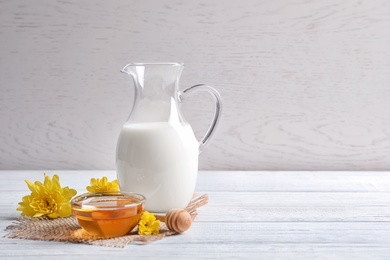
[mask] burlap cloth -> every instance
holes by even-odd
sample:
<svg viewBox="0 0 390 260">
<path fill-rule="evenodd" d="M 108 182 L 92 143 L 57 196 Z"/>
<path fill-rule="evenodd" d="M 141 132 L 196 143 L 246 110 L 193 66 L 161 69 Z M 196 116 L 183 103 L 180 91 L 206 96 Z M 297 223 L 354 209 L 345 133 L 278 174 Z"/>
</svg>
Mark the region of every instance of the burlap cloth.
<svg viewBox="0 0 390 260">
<path fill-rule="evenodd" d="M 103 238 L 97 238 L 90 235 L 80 227 L 75 217 L 72 216 L 67 218 L 61 218 L 53 219 L 41 218 L 21 217 L 14 223 L 5 229 L 9 232 L 4 237 L 35 240 L 68 242 L 75 243 L 81 243 L 93 245 L 124 248 L 127 244 L 134 243 L 142 244 L 154 241 L 159 240 L 165 237 L 177 234 L 176 232 L 168 230 L 165 223 L 161 222 L 160 233 L 156 235 L 138 235 L 137 227 L 127 235 L 121 237 L 105 239 Z M 194 220 L 197 215 L 197 208 L 207 204 L 208 200 L 207 194 L 200 196 L 194 196 L 194 197 L 186 208 L 193 220 Z"/>
</svg>

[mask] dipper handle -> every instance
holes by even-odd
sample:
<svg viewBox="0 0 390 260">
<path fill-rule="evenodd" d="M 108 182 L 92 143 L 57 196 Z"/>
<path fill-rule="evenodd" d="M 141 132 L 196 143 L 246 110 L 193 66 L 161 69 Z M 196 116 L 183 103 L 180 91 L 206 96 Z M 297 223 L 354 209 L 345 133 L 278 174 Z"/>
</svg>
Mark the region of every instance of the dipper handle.
<svg viewBox="0 0 390 260">
<path fill-rule="evenodd" d="M 155 215 L 156 219 L 165 222 L 170 231 L 174 231 L 178 233 L 180 233 L 184 232 L 189 229 L 192 223 L 192 217 L 186 210 L 175 208 L 168 211 L 165 216 Z"/>
</svg>

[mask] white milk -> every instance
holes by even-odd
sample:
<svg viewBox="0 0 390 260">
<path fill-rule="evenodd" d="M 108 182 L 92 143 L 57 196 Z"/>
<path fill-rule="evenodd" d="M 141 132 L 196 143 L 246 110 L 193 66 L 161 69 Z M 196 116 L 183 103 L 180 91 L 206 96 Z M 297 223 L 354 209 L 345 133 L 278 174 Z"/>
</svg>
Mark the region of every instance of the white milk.
<svg viewBox="0 0 390 260">
<path fill-rule="evenodd" d="M 199 143 L 196 139 L 190 125 L 172 124 L 165 122 L 141 123 L 124 124 L 118 140 L 116 162 L 118 179 L 121 191 L 127 191 L 139 193 L 145 196 L 147 200 L 146 205 L 146 210 L 154 212 L 165 212 L 173 208 L 182 208 L 186 207 L 192 197 L 195 188 L 198 168 Z"/>
</svg>

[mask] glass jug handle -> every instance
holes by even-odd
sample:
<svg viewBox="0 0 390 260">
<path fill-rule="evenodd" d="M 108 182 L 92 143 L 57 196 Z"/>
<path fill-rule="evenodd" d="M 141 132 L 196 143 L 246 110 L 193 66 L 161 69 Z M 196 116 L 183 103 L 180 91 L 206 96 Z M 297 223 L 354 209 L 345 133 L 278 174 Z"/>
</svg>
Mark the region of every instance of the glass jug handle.
<svg viewBox="0 0 390 260">
<path fill-rule="evenodd" d="M 203 152 L 202 151 L 208 143 L 213 134 L 216 127 L 220 120 L 222 109 L 222 103 L 220 95 L 217 90 L 210 86 L 202 84 L 198 84 L 188 88 L 184 90 L 181 96 L 181 100 L 183 100 L 188 96 L 196 92 L 201 91 L 205 91 L 211 94 L 215 102 L 215 111 L 213 119 L 206 133 L 202 139 L 201 138 L 199 149 L 199 153 Z"/>
</svg>

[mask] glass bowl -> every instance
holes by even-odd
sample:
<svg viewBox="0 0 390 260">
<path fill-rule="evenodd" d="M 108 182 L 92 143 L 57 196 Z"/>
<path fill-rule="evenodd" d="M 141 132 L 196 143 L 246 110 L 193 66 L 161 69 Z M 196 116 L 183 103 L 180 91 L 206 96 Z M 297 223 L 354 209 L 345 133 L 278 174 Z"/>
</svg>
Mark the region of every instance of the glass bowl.
<svg viewBox="0 0 390 260">
<path fill-rule="evenodd" d="M 136 193 L 124 192 L 98 192 L 96 193 L 86 193 L 73 198 L 71 201 L 73 213 L 76 217 L 81 227 L 90 234 L 97 237 L 102 237 L 106 238 L 111 237 L 116 237 L 125 235 L 135 228 L 144 210 L 144 204 L 146 200 L 144 196 Z"/>
</svg>

